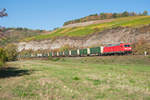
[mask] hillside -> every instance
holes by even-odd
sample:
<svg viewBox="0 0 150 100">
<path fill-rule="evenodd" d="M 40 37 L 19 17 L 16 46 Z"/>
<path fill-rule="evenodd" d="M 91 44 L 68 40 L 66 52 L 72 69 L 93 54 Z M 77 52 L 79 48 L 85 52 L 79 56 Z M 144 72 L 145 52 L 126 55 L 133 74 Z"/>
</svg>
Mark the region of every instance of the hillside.
<svg viewBox="0 0 150 100">
<path fill-rule="evenodd" d="M 55 38 L 60 37 L 84 37 L 91 34 L 101 32 L 108 29 L 111 29 L 119 27 L 125 27 L 136 28 L 146 25 L 150 24 L 150 16 L 135 16 L 133 17 L 129 17 L 119 18 L 111 20 L 108 22 L 103 21 L 103 23 L 93 24 L 93 23 L 89 25 L 85 26 L 87 25 L 83 26 L 77 25 L 73 27 L 62 28 L 58 29 L 50 34 L 43 35 L 39 35 L 24 39 L 24 41 L 38 40 L 42 40 Z"/>
<path fill-rule="evenodd" d="M 0 31 L 0 46 L 3 46 L 9 43 L 11 43 L 18 42 L 18 41 L 28 37 L 30 37 L 46 33 L 48 33 L 48 32 L 41 30 L 33 30 L 25 28 L 1 28 Z"/>
<path fill-rule="evenodd" d="M 57 50 L 61 48 L 83 48 L 90 47 L 99 46 L 104 44 L 113 43 L 127 42 L 134 43 L 138 41 L 143 39 L 147 41 L 150 41 L 150 16 L 137 16 L 135 17 L 130 17 L 113 19 L 111 22 L 106 22 L 97 24 L 93 24 L 85 26 L 80 26 L 64 28 L 61 28 L 54 31 L 49 34 L 41 35 L 39 35 L 27 38 L 23 40 L 21 41 L 23 42 L 18 43 L 18 49 L 19 51 L 24 50 L 29 50 L 31 49 L 35 51 L 38 50 Z"/>
</svg>

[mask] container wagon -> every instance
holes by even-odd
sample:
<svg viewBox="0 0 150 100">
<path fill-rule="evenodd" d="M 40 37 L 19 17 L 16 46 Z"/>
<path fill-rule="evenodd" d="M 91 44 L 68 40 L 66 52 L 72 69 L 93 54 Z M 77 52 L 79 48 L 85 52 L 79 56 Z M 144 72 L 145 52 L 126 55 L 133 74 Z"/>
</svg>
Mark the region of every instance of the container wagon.
<svg viewBox="0 0 150 100">
<path fill-rule="evenodd" d="M 132 53 L 132 51 L 131 44 L 129 43 L 122 43 L 118 44 L 109 45 L 102 47 L 104 46 L 89 48 L 78 49 L 72 50 L 68 50 L 57 52 L 56 51 L 54 52 L 44 53 L 41 54 L 41 53 L 34 55 L 37 57 L 49 57 L 47 56 L 54 57 L 64 57 L 62 56 L 66 57 L 65 56 L 67 57 L 72 56 L 70 57 L 81 56 L 96 56 L 109 55 L 113 55 L 117 54 L 122 55 Z M 29 54 L 19 55 L 19 57 L 26 58 L 32 57 L 32 54 L 28 53 Z"/>
</svg>

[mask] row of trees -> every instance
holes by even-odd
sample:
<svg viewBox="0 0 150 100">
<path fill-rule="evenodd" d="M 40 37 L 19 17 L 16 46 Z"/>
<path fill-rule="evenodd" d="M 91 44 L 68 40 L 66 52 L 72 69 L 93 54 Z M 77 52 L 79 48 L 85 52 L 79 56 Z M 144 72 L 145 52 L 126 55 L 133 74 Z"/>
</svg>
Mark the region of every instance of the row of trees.
<svg viewBox="0 0 150 100">
<path fill-rule="evenodd" d="M 144 11 L 143 13 L 129 12 L 126 11 L 122 13 L 107 13 L 93 14 L 82 18 L 69 21 L 65 22 L 64 25 L 65 27 L 65 25 L 77 23 L 90 21 L 97 20 L 109 19 L 114 18 L 124 17 L 133 16 L 143 16 L 148 15 L 148 11 Z"/>
</svg>

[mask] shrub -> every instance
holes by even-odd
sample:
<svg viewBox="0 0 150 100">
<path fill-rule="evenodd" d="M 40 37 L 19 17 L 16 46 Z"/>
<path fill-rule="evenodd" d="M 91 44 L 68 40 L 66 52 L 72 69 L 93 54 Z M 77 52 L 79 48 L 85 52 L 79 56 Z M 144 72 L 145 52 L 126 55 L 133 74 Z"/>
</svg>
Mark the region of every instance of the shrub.
<svg viewBox="0 0 150 100">
<path fill-rule="evenodd" d="M 17 50 L 17 46 L 13 44 L 8 44 L 5 48 L 7 59 L 5 60 L 9 61 L 13 61 L 17 60 L 18 53 Z"/>
<path fill-rule="evenodd" d="M 150 46 L 149 42 L 143 39 L 140 40 L 136 43 L 132 45 L 133 49 L 133 53 L 139 55 L 144 55 L 144 53 L 146 50 L 149 55 L 150 53 Z"/>
<path fill-rule="evenodd" d="M 4 64 L 1 60 L 0 63 L 0 69 Z"/>
<path fill-rule="evenodd" d="M 0 48 L 0 61 L 5 62 L 6 60 L 6 53 L 3 48 Z"/>
<path fill-rule="evenodd" d="M 0 48 L 0 68 L 3 66 L 6 60 L 6 54 L 3 48 Z"/>
<path fill-rule="evenodd" d="M 73 80 L 80 80 L 80 78 L 78 77 L 74 77 Z"/>
<path fill-rule="evenodd" d="M 55 61 L 59 61 L 61 59 L 59 58 L 48 57 L 48 60 Z"/>
<path fill-rule="evenodd" d="M 70 45 L 68 44 L 63 45 L 60 49 L 60 51 L 68 50 L 71 49 Z"/>
</svg>

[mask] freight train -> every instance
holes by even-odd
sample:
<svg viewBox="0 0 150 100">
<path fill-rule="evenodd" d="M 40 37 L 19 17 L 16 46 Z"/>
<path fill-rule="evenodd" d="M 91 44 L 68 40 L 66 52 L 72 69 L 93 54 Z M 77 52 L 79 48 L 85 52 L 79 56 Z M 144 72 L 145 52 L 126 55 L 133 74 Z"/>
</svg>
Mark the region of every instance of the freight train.
<svg viewBox="0 0 150 100">
<path fill-rule="evenodd" d="M 66 56 L 70 57 L 69 56 L 73 57 L 78 56 L 95 56 L 93 55 L 101 56 L 116 55 L 123 55 L 132 53 L 132 48 L 130 44 L 131 43 L 118 43 L 120 44 L 115 44 L 111 45 L 113 44 L 110 45 L 97 47 L 91 48 L 77 49 L 71 50 L 67 50 L 58 52 L 54 51 L 47 53 L 35 53 L 31 54 L 29 53 L 22 55 L 18 55 L 21 57 L 19 58 L 35 57 L 66 57 L 64 56 L 68 57 Z"/>
</svg>

